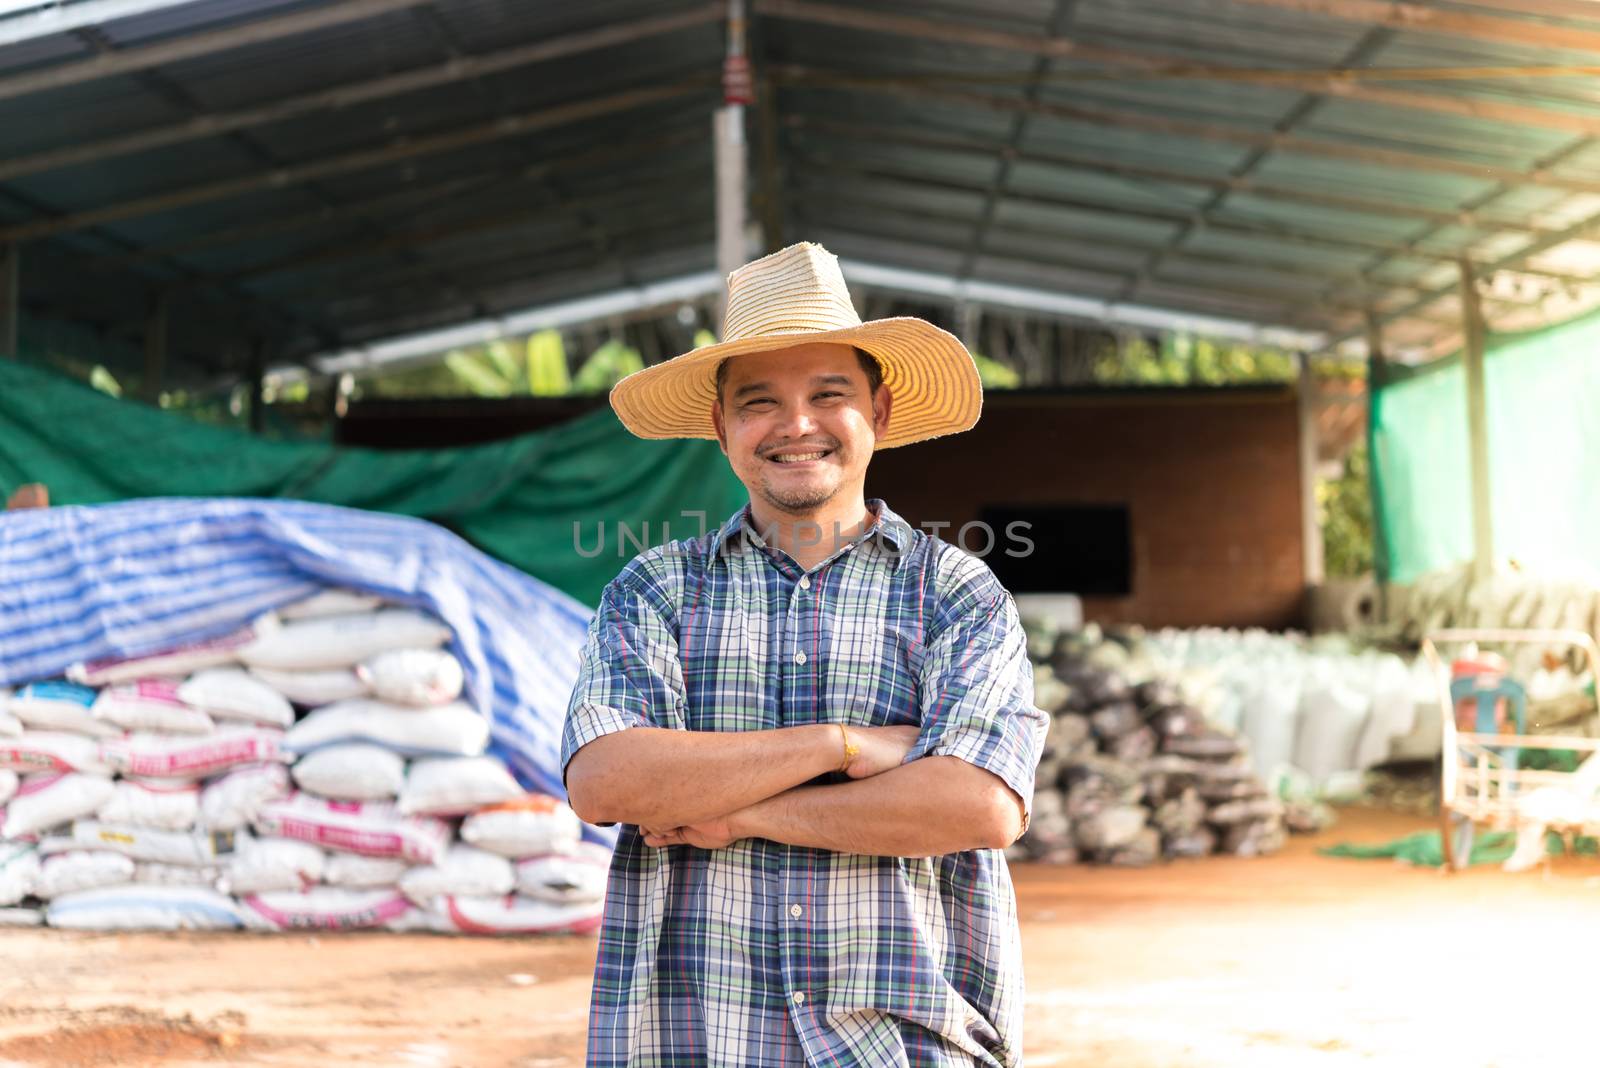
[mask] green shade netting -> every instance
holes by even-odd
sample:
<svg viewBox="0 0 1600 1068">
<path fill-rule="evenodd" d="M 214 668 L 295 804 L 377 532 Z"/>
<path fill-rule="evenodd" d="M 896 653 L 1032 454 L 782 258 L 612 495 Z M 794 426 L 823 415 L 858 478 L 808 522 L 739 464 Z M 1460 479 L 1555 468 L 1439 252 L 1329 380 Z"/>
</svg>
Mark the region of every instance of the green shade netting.
<svg viewBox="0 0 1600 1068">
<path fill-rule="evenodd" d="M 263 440 L 235 430 L 209 426 L 141 404 L 117 400 L 56 374 L 15 362 L 0 361 L 0 491 L 7 495 L 24 482 L 46 483 L 54 504 L 92 504 L 135 498 L 172 496 L 292 498 L 420 517 L 445 525 L 485 551 L 590 604 L 643 541 L 654 543 L 697 534 L 720 523 L 748 499 L 714 442 L 700 441 L 644 441 L 629 434 L 608 408 L 550 429 L 491 444 L 446 449 L 395 451 Z M 618 533 L 624 527 L 634 536 L 624 545 Z"/>
<path fill-rule="evenodd" d="M 1485 386 L 1494 548 L 1498 559 L 1513 558 L 1531 572 L 1600 579 L 1600 419 L 1600 313 L 1535 333 L 1491 338 L 1485 350 Z M 1370 426 L 1379 570 L 1390 582 L 1407 583 L 1428 572 L 1448 568 L 1473 557 L 1464 367 L 1456 357 L 1409 374 L 1395 368 L 1395 378 L 1374 385 Z"/>
</svg>

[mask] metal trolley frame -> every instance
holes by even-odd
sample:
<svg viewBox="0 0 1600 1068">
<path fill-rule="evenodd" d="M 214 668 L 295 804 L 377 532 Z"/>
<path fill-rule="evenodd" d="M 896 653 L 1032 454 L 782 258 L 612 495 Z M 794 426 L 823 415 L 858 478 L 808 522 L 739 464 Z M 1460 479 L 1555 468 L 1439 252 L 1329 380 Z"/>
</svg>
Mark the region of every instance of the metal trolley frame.
<svg viewBox="0 0 1600 1068">
<path fill-rule="evenodd" d="M 1498 830 L 1511 829 L 1517 822 L 1516 800 L 1519 794 L 1536 786 L 1558 784 L 1572 775 L 1567 772 L 1525 769 L 1507 766 L 1499 751 L 1506 749 L 1566 749 L 1576 751 L 1583 759 L 1600 751 L 1600 737 L 1565 734 L 1468 733 L 1457 730 L 1455 704 L 1451 697 L 1449 668 L 1437 649 L 1439 644 L 1472 643 L 1576 646 L 1584 651 L 1589 671 L 1600 677 L 1600 650 L 1589 633 L 1575 630 L 1445 629 L 1426 635 L 1421 648 L 1434 673 L 1441 710 L 1442 738 L 1442 771 L 1439 810 L 1445 870 L 1461 870 L 1468 865 L 1476 826 L 1481 823 Z M 1595 708 L 1600 713 L 1600 697 Z"/>
</svg>

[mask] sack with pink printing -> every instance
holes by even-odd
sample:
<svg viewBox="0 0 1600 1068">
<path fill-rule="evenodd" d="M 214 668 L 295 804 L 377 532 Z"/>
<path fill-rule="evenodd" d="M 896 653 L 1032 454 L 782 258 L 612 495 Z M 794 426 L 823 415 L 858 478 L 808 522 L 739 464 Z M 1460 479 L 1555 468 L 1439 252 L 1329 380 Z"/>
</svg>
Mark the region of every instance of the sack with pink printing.
<svg viewBox="0 0 1600 1068">
<path fill-rule="evenodd" d="M 304 891 L 271 892 L 248 895 L 240 901 L 248 926 L 268 930 L 334 930 L 376 928 L 395 921 L 414 909 L 412 903 L 393 888 L 363 890 L 329 887 L 314 887 Z"/>
<path fill-rule="evenodd" d="M 264 804 L 251 824 L 258 834 L 306 841 L 325 849 L 381 857 L 401 858 L 416 864 L 431 864 L 442 856 L 450 840 L 450 826 L 442 820 L 402 815 L 392 802 L 329 801 L 306 793 L 296 793 L 287 799 Z"/>
<path fill-rule="evenodd" d="M 435 930 L 469 934 L 529 934 L 584 933 L 598 929 L 603 919 L 603 905 L 598 903 L 561 904 L 537 900 L 519 895 L 504 896 L 452 896 L 439 899 L 430 905 L 429 912 L 437 914 Z"/>
<path fill-rule="evenodd" d="M 27 776 L 22 781 L 16 794 L 5 806 L 0 824 L 0 837 L 11 839 L 29 838 L 82 817 L 91 815 L 103 805 L 113 792 L 112 781 L 102 776 L 71 772 L 46 772 Z"/>
<path fill-rule="evenodd" d="M 110 766 L 122 774 L 165 779 L 199 779 L 215 775 L 238 765 L 267 762 L 287 762 L 291 757 L 281 748 L 285 732 L 271 728 L 230 726 L 220 728 L 211 734 L 185 737 L 135 733 L 121 739 L 105 742 L 101 754 Z"/>
<path fill-rule="evenodd" d="M 199 813 L 200 785 L 194 781 L 155 779 L 121 779 L 116 782 L 111 797 L 96 813 L 97 818 L 105 822 L 143 826 L 166 830 L 185 830 L 195 826 Z"/>
<path fill-rule="evenodd" d="M 215 723 L 207 713 L 186 703 L 180 696 L 179 683 L 166 679 L 141 679 L 132 682 L 110 686 L 100 692 L 91 709 L 95 718 L 123 730 L 162 732 L 178 734 L 210 734 L 215 728 Z"/>
<path fill-rule="evenodd" d="M 34 731 L 30 730 L 15 738 L 0 738 L 0 767 L 23 773 L 46 771 L 74 772 L 109 775 L 111 770 L 101 757 L 101 741 L 73 732 Z"/>
<path fill-rule="evenodd" d="M 241 648 L 265 638 L 280 627 L 276 617 L 269 613 L 254 620 L 244 628 L 220 637 L 198 641 L 137 657 L 112 657 L 75 665 L 68 669 L 67 674 L 72 681 L 91 686 L 101 686 L 147 678 L 170 676 L 185 676 L 202 669 L 238 662 Z"/>
</svg>

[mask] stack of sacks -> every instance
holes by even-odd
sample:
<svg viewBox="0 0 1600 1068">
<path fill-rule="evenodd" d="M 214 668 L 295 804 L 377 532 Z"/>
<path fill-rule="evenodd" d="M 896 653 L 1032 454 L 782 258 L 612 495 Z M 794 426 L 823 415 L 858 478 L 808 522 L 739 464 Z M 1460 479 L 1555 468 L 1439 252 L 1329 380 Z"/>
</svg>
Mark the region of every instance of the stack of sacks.
<svg viewBox="0 0 1600 1068">
<path fill-rule="evenodd" d="M 598 924 L 610 851 L 580 844 L 578 821 L 570 808 L 551 798 L 525 795 L 500 760 L 485 756 L 489 725 L 462 700 L 462 665 L 442 647 L 452 635 L 437 619 L 347 591 L 329 590 L 255 622 L 240 635 L 136 660 L 79 665 L 63 680 L 28 685 L 8 697 L 0 714 L 0 922 L 91 928 L 389 928 L 501 933 L 584 930 Z"/>
</svg>

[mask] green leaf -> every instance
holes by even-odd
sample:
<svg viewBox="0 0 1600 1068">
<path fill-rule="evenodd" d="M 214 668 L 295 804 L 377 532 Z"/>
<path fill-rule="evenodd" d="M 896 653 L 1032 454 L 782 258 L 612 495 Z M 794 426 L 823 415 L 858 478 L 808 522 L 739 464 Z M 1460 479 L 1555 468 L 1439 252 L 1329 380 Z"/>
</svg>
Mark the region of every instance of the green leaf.
<svg viewBox="0 0 1600 1068">
<path fill-rule="evenodd" d="M 558 330 L 544 330 L 529 336 L 526 343 L 526 356 L 530 394 L 537 396 L 560 396 L 572 392 L 572 381 L 569 371 L 562 336 Z"/>
</svg>

